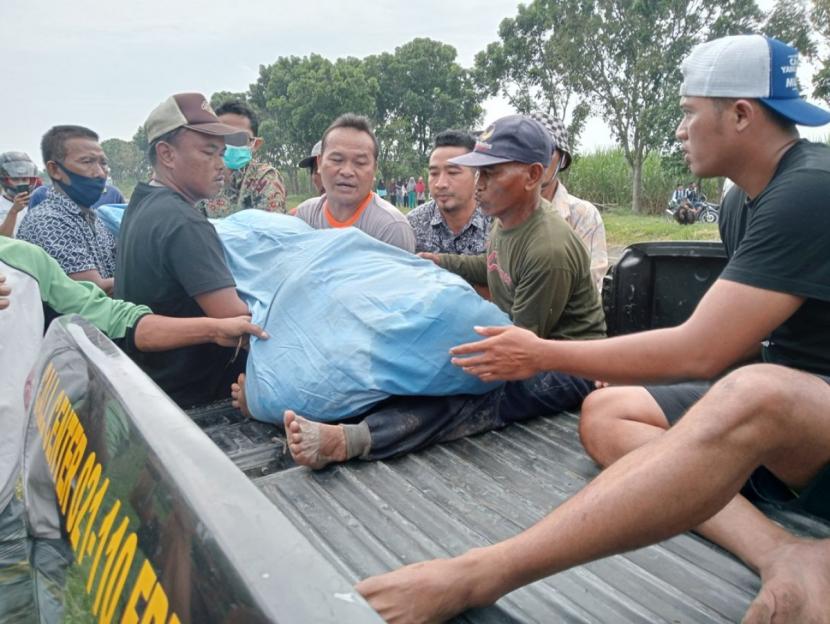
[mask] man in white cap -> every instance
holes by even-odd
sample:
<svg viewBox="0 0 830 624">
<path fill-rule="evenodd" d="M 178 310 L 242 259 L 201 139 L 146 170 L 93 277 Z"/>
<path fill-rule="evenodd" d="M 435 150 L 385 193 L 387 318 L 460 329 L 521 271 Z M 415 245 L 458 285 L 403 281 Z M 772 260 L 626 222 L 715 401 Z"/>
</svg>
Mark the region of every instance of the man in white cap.
<svg viewBox="0 0 830 624">
<path fill-rule="evenodd" d="M 134 191 L 120 227 L 117 259 L 115 297 L 148 306 L 161 315 L 176 317 L 201 317 L 224 318 L 250 314 L 247 306 L 238 296 L 216 231 L 196 205 L 199 201 L 216 195 L 223 186 L 225 168 L 223 158 L 226 140 L 237 145 L 246 145 L 248 134 L 219 121 L 204 96 L 198 93 L 174 94 L 151 112 L 144 125 L 149 144 L 149 157 L 154 173 L 151 183 L 140 183 Z M 245 357 L 232 348 L 203 344 L 161 353 L 143 353 L 131 354 L 144 371 L 183 408 L 225 397 L 229 386 L 244 369 Z"/>
<path fill-rule="evenodd" d="M 469 607 L 488 604 L 516 588 L 580 564 L 659 541 L 692 529 L 733 552 L 761 575 L 762 588 L 746 612 L 745 622 L 830 622 L 830 541 L 799 538 L 772 522 L 739 493 L 745 484 L 759 496 L 830 519 L 830 258 L 830 210 L 830 147 L 799 140 L 795 124 L 820 125 L 830 122 L 830 114 L 800 99 L 796 84 L 797 50 L 773 39 L 753 35 L 722 38 L 696 47 L 683 64 L 682 119 L 676 133 L 695 177 L 727 176 L 736 183 L 721 206 L 721 231 L 730 261 L 686 324 L 673 328 L 587 342 L 544 340 L 520 328 L 483 328 L 484 340 L 452 349 L 457 364 L 486 380 L 523 378 L 542 370 L 555 370 L 620 384 L 669 383 L 679 379 L 717 380 L 703 383 L 607 388 L 591 394 L 584 402 L 580 430 L 587 451 L 607 469 L 588 486 L 528 530 L 508 540 L 449 559 L 419 564 L 361 582 L 357 588 L 386 619 L 398 622 L 443 620 Z M 760 356 L 762 363 L 743 364 Z"/>
</svg>

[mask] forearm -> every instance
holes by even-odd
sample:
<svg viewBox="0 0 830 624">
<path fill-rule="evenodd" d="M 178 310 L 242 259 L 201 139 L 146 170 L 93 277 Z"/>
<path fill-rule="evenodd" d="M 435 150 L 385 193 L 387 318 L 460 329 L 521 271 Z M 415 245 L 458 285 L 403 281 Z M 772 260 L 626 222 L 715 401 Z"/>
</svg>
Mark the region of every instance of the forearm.
<svg viewBox="0 0 830 624">
<path fill-rule="evenodd" d="M 0 223 L 0 236 L 12 237 L 13 236 L 16 223 L 17 219 L 17 214 L 13 211 L 9 211 L 2 223 Z"/>
<path fill-rule="evenodd" d="M 208 317 L 186 318 L 175 318 L 156 315 L 146 315 L 139 320 L 134 332 L 134 341 L 136 349 L 146 352 L 167 350 L 200 344 L 213 342 L 217 336 L 216 325 L 216 320 Z"/>
<path fill-rule="evenodd" d="M 438 254 L 438 264 L 442 267 L 458 275 L 473 285 L 487 285 L 487 264 L 486 255 L 466 256 L 451 254 Z"/>
<path fill-rule="evenodd" d="M 535 357 L 541 370 L 554 370 L 592 379 L 597 379 L 616 384 L 634 384 L 652 382 L 669 382 L 681 379 L 709 379 L 723 371 L 732 362 L 725 358 L 718 358 L 699 341 L 692 340 L 682 326 L 664 329 L 599 340 L 583 341 L 538 341 Z"/>
<path fill-rule="evenodd" d="M 103 278 L 99 272 L 99 271 L 93 269 L 85 271 L 69 274 L 69 277 L 76 281 L 88 281 L 93 283 L 106 293 L 107 295 L 111 296 L 114 289 L 114 278 Z"/>
</svg>

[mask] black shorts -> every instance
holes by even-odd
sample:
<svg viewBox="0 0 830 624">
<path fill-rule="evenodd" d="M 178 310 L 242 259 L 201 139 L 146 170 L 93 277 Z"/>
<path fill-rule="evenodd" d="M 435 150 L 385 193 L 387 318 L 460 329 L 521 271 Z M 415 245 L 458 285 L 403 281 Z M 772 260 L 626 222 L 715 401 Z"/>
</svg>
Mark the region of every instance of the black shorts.
<svg viewBox="0 0 830 624">
<path fill-rule="evenodd" d="M 803 490 L 796 492 L 789 487 L 763 466 L 755 470 L 741 492 L 751 500 L 767 502 L 784 507 L 803 511 L 830 520 L 830 463 L 817 474 Z M 690 407 L 696 403 L 712 387 L 712 382 L 695 381 L 663 385 L 650 385 L 645 387 L 661 408 L 671 426 L 677 423 Z M 830 377 L 820 375 L 816 376 L 830 384 Z"/>
</svg>

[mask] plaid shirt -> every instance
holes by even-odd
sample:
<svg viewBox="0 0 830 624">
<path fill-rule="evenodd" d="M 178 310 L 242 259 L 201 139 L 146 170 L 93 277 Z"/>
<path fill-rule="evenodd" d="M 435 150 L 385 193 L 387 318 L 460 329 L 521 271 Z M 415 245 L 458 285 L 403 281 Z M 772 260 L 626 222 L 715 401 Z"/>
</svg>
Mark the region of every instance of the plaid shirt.
<svg viewBox="0 0 830 624">
<path fill-rule="evenodd" d="M 486 244 L 492 221 L 482 213 L 477 206 L 470 220 L 458 234 L 453 233 L 446 223 L 434 200 L 432 200 L 408 212 L 407 218 L 415 233 L 416 241 L 416 252 L 446 253 L 464 255 L 480 255 L 486 253 Z"/>
<path fill-rule="evenodd" d="M 228 216 L 243 209 L 255 208 L 271 212 L 286 213 L 286 190 L 282 179 L 278 171 L 269 164 L 253 161 L 240 170 L 232 171 L 230 182 L 225 184 L 217 196 L 209 200 L 198 203 L 208 218 L 219 218 Z"/>
<path fill-rule="evenodd" d="M 606 242 L 605 227 L 598 209 L 591 203 L 569 194 L 564 185 L 560 180 L 551 203 L 543 200 L 546 205 L 553 207 L 572 228 L 584 243 L 589 253 L 591 260 L 591 273 L 597 288 L 601 290 L 602 280 L 609 266 Z"/>
<path fill-rule="evenodd" d="M 66 195 L 50 186 L 45 199 L 33 209 L 29 210 L 21 223 L 16 238 L 38 245 L 57 261 L 65 273 L 72 274 L 96 269 L 104 280 L 114 276 L 116 241 L 93 209 L 81 207 L 74 202 Z"/>
</svg>

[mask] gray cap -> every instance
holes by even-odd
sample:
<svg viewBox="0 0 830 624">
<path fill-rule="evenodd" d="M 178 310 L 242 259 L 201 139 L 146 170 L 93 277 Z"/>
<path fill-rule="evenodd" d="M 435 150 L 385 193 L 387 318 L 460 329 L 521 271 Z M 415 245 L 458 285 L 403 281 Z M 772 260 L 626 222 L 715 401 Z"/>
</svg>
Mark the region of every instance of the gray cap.
<svg viewBox="0 0 830 624">
<path fill-rule="evenodd" d="M 312 168 L 312 166 L 317 157 L 321 154 L 322 148 L 322 141 L 318 141 L 313 147 L 310 155 L 303 159 L 298 163 L 298 167 L 303 168 Z"/>
</svg>

